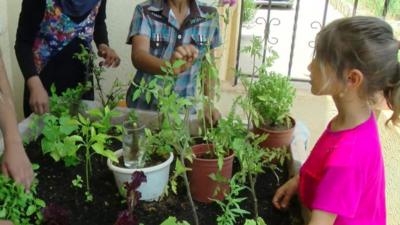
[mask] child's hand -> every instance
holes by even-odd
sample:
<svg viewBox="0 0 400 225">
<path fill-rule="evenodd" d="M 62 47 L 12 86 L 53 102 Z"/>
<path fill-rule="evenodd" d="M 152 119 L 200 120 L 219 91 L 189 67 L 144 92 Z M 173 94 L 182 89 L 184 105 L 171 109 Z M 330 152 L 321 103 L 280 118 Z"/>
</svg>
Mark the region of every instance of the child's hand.
<svg viewBox="0 0 400 225">
<path fill-rule="evenodd" d="M 120 63 L 120 59 L 116 52 L 111 48 L 105 44 L 100 44 L 98 47 L 98 55 L 103 58 L 105 59 L 102 63 L 103 66 L 108 67 L 118 67 Z"/>
<path fill-rule="evenodd" d="M 207 104 L 205 107 L 204 105 L 204 115 L 207 123 L 212 127 L 213 127 L 217 126 L 218 122 L 221 117 L 221 114 L 217 108 L 213 107 L 210 108 Z"/>
<path fill-rule="evenodd" d="M 173 63 L 178 60 L 182 60 L 186 63 L 179 68 L 176 68 L 174 71 L 176 75 L 177 75 L 185 71 L 190 68 L 195 60 L 198 56 L 199 52 L 197 48 L 192 45 L 184 45 L 177 47 L 174 52 L 173 52 L 170 60 L 171 64 L 175 64 Z"/>
<path fill-rule="evenodd" d="M 281 210 L 283 209 L 287 209 L 288 206 L 291 199 L 296 193 L 298 188 L 299 182 L 299 174 L 288 181 L 277 190 L 273 198 L 273 203 L 276 208 Z"/>
</svg>

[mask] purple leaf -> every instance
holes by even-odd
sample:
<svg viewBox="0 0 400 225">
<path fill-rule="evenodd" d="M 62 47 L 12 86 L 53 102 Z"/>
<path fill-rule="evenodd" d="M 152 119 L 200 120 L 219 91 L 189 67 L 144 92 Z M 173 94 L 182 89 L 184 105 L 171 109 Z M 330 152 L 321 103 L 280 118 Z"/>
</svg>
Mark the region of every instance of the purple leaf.
<svg viewBox="0 0 400 225">
<path fill-rule="evenodd" d="M 147 178 L 146 177 L 142 171 L 136 171 L 132 174 L 131 178 L 131 182 L 127 183 L 125 183 L 125 187 L 127 191 L 128 196 L 129 196 L 131 192 L 136 191 L 136 189 L 140 187 L 140 186 L 143 182 L 147 182 Z"/>
<path fill-rule="evenodd" d="M 137 225 L 139 224 L 137 218 L 133 215 L 127 210 L 125 210 L 120 213 L 117 219 L 117 222 L 113 225 Z"/>
</svg>

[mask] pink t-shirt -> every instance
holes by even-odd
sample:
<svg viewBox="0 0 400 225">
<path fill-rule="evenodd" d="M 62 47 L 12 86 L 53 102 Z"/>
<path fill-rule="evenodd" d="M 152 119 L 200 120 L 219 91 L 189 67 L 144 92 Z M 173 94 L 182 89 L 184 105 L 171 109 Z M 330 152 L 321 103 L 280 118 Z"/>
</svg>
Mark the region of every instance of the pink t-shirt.
<svg viewBox="0 0 400 225">
<path fill-rule="evenodd" d="M 373 113 L 368 120 L 354 128 L 335 132 L 330 129 L 330 124 L 319 139 L 307 160 L 300 170 L 300 179 L 299 192 L 301 200 L 306 207 L 336 214 L 337 218 L 334 225 L 386 225 L 385 188 L 384 168 L 377 126 Z"/>
</svg>

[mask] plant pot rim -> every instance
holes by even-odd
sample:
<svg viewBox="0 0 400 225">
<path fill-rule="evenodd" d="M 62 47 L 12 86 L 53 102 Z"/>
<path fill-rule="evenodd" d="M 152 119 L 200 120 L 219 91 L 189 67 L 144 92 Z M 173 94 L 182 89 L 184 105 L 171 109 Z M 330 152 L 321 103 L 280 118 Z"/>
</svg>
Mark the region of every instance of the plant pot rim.
<svg viewBox="0 0 400 225">
<path fill-rule="evenodd" d="M 294 129 L 296 125 L 296 120 L 291 116 L 289 116 L 289 117 L 292 122 L 292 126 L 290 128 L 278 130 L 274 130 L 266 127 L 267 126 L 260 125 L 262 126 L 257 127 L 253 126 L 257 129 L 262 130 L 269 133 L 279 133 L 286 132 L 286 131 Z"/>
<path fill-rule="evenodd" d="M 195 153 L 193 153 L 194 155 L 194 159 L 198 161 L 207 162 L 216 162 L 219 160 L 217 159 L 205 159 L 197 157 Z M 225 157 L 224 156 L 224 161 L 227 161 L 234 157 L 234 153 L 235 152 L 231 151 L 230 150 L 231 154 Z M 198 144 L 191 146 L 193 148 L 194 147 L 206 145 L 210 145 L 213 146 L 213 144 L 209 143 L 210 144 L 204 143 L 200 144 Z"/>
<path fill-rule="evenodd" d="M 131 174 L 136 171 L 143 171 L 144 173 L 148 173 L 159 170 L 170 164 L 171 164 L 172 160 L 173 162 L 174 156 L 171 152 L 169 158 L 162 163 L 154 166 L 141 168 L 124 168 L 114 165 L 112 161 L 109 159 L 107 159 L 107 165 L 110 170 L 120 173 L 129 174 Z M 121 156 L 122 154 L 123 149 L 120 149 L 113 153 L 117 156 L 117 158 Z"/>
</svg>

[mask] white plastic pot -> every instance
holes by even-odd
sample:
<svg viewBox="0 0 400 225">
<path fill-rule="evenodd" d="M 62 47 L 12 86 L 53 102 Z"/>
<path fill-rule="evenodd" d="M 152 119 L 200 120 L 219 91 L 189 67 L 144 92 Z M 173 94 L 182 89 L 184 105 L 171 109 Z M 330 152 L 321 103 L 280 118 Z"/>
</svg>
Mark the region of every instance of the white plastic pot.
<svg viewBox="0 0 400 225">
<path fill-rule="evenodd" d="M 164 190 L 164 189 L 168 182 L 169 178 L 170 165 L 172 162 L 174 157 L 172 153 L 170 153 L 170 157 L 162 163 L 155 166 L 145 168 L 135 169 L 131 169 L 119 167 L 113 164 L 109 158 L 107 164 L 109 169 L 113 172 L 115 180 L 119 190 L 121 190 L 121 188 L 125 182 L 129 182 L 131 179 L 131 175 L 136 171 L 142 171 L 146 175 L 147 181 L 146 183 L 142 183 L 138 190 L 142 194 L 141 200 L 148 201 L 152 201 L 156 200 L 160 197 Z M 118 159 L 122 154 L 122 149 L 116 151 L 115 154 Z"/>
</svg>

